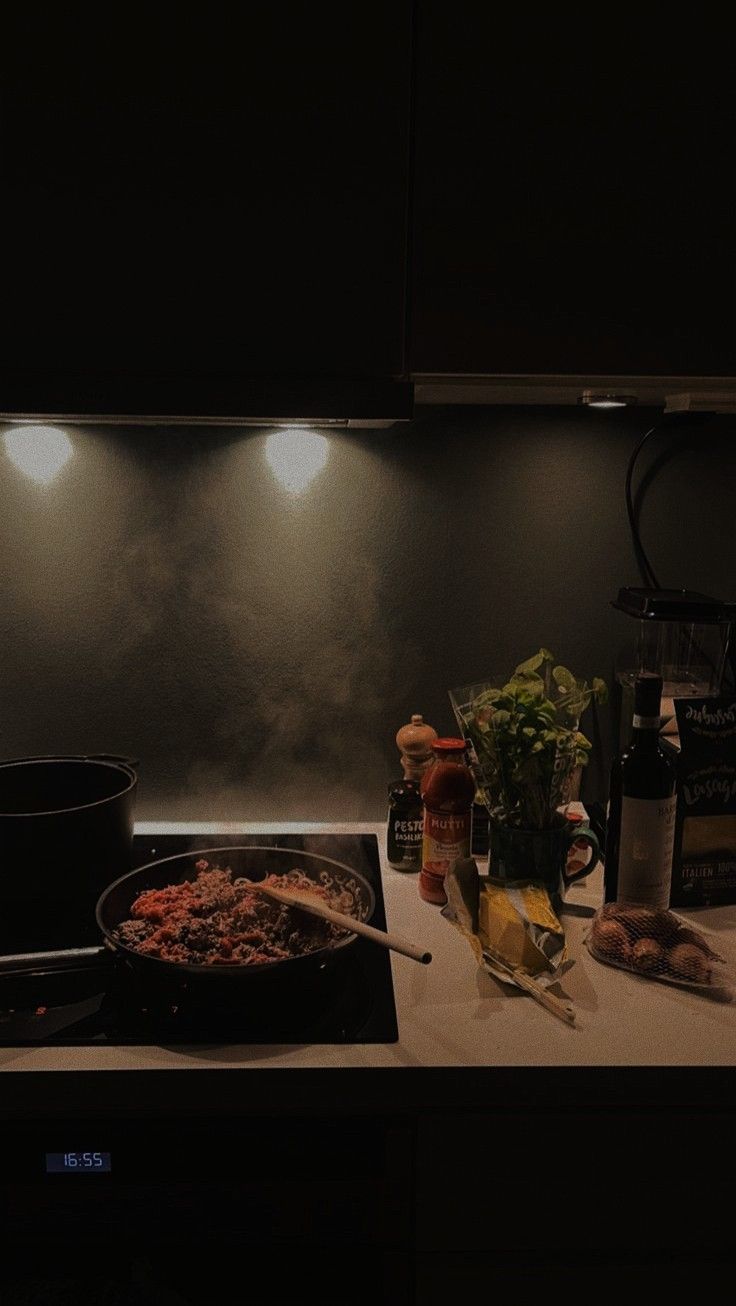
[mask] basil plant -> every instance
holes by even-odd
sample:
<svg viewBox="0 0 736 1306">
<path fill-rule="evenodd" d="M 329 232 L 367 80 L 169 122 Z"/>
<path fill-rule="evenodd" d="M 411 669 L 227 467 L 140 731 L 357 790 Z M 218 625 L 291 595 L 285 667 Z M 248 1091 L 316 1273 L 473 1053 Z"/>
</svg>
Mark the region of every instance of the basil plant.
<svg viewBox="0 0 736 1306">
<path fill-rule="evenodd" d="M 558 809 L 564 801 L 575 768 L 587 764 L 592 745 L 580 729 L 580 718 L 593 700 L 601 704 L 608 698 L 605 681 L 595 677 L 590 685 L 556 663 L 553 653 L 543 649 L 517 667 L 508 682 L 499 687 L 486 682 L 449 693 L 459 725 L 468 744 L 477 787 L 477 798 L 487 806 L 492 822 L 522 829 L 544 829 L 559 822 Z"/>
</svg>

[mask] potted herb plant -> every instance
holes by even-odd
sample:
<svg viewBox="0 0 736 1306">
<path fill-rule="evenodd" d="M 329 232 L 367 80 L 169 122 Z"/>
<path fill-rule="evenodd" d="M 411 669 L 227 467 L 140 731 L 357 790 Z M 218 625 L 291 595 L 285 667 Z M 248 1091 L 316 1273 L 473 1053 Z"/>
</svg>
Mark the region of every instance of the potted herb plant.
<svg viewBox="0 0 736 1306">
<path fill-rule="evenodd" d="M 558 809 L 567 800 L 576 769 L 586 765 L 592 745 L 580 728 L 581 717 L 592 701 L 604 702 L 608 696 L 605 681 L 595 677 L 590 685 L 556 662 L 549 649 L 543 649 L 518 666 L 507 683 L 495 685 L 487 682 L 449 693 L 458 722 L 469 745 L 479 798 L 489 810 L 490 874 L 506 880 L 541 879 L 556 890 L 558 877 L 563 874 L 569 843 L 586 838 L 598 856 L 597 840 L 587 826 L 573 828 Z"/>
</svg>

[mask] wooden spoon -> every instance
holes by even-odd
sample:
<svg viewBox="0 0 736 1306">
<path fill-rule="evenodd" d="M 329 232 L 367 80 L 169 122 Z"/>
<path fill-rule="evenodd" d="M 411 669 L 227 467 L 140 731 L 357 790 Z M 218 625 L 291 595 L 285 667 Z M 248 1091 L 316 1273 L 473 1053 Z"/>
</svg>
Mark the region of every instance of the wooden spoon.
<svg viewBox="0 0 736 1306">
<path fill-rule="evenodd" d="M 377 929 L 349 915 L 334 910 L 326 905 L 318 898 L 306 892 L 286 890 L 262 883 L 245 880 L 249 887 L 283 904 L 297 908 L 347 930 L 367 938 L 376 943 L 424 964 L 428 964 L 432 959 L 432 954 L 391 933 Z"/>
<path fill-rule="evenodd" d="M 518 985 L 528 993 L 542 1006 L 570 1026 L 575 1026 L 575 1013 L 572 1004 L 569 1000 L 562 1000 L 547 991 L 547 989 L 523 971 L 511 965 L 490 949 L 484 947 L 483 952 L 491 963 L 501 968 L 514 978 Z"/>
</svg>

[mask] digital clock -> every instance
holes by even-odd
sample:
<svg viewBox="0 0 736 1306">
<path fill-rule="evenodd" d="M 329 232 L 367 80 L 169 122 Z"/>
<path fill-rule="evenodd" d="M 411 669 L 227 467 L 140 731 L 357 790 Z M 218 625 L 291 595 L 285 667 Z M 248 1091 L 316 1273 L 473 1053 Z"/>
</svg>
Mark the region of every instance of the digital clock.
<svg viewBox="0 0 736 1306">
<path fill-rule="evenodd" d="M 102 1173 L 111 1171 L 111 1154 L 107 1152 L 76 1152 L 46 1153 L 46 1173 Z"/>
</svg>

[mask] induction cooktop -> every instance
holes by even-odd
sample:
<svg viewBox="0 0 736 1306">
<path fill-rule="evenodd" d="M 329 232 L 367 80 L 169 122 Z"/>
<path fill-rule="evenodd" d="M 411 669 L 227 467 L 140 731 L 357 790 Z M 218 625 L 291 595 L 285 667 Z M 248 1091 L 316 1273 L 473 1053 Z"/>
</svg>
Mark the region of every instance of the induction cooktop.
<svg viewBox="0 0 736 1306">
<path fill-rule="evenodd" d="M 109 958 L 79 957 L 58 964 L 40 963 L 21 975 L 0 972 L 0 1046 L 35 1046 L 244 1044 L 389 1043 L 399 1039 L 389 951 L 360 937 L 349 948 L 338 951 L 330 965 L 311 971 L 297 983 L 268 985 L 268 995 L 234 988 L 233 997 L 205 1003 L 195 994 L 178 994 L 175 1003 L 169 994 L 141 990 L 138 976 L 121 960 L 111 964 Z M 134 835 L 131 868 L 181 853 L 236 845 L 282 847 L 328 857 L 352 867 L 370 881 L 377 899 L 371 923 L 384 930 L 386 923 L 377 838 L 370 834 L 300 834 L 216 836 L 205 833 Z"/>
</svg>

